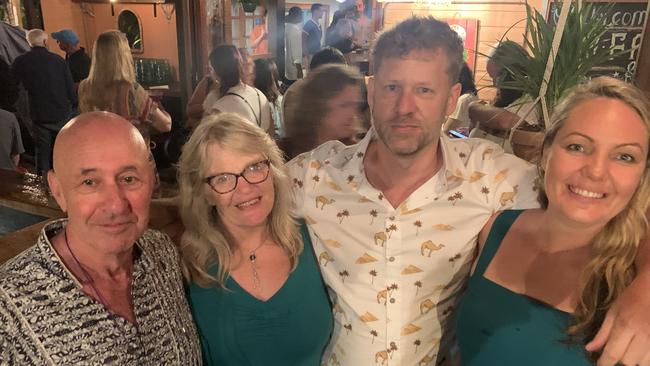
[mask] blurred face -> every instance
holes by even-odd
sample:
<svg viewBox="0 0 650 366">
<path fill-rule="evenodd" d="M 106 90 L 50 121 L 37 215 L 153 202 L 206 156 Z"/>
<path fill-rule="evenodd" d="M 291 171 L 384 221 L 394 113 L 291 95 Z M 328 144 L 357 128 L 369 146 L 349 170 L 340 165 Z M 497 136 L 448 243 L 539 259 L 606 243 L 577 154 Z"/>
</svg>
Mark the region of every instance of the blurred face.
<svg viewBox="0 0 650 366">
<path fill-rule="evenodd" d="M 58 46 L 61 51 L 67 52 L 68 48 L 68 44 L 65 42 L 61 42 L 63 41 L 56 40 Z"/>
<path fill-rule="evenodd" d="M 96 134 L 86 134 L 68 142 L 74 147 L 62 151 L 62 156 L 56 157 L 62 161 L 56 167 L 56 172 L 51 174 L 48 178 L 54 197 L 60 206 L 68 215 L 67 235 L 77 242 L 82 242 L 88 250 L 104 254 L 118 254 L 129 250 L 146 229 L 149 217 L 149 206 L 153 183 L 153 165 L 148 160 L 148 152 L 140 136 L 126 135 L 119 135 L 109 139 L 101 138 Z"/>
<path fill-rule="evenodd" d="M 317 19 L 321 19 L 324 13 L 324 9 L 322 7 L 317 9 L 313 12 L 313 18 Z"/>
<path fill-rule="evenodd" d="M 501 71 L 501 68 L 492 60 L 488 60 L 486 66 L 486 70 L 491 78 L 494 86 L 495 82 L 496 84 L 497 78 L 498 76 Z"/>
<path fill-rule="evenodd" d="M 360 88 L 355 85 L 350 85 L 345 88 L 334 97 L 327 102 L 327 114 L 323 119 L 319 128 L 322 130 L 321 136 L 328 136 L 327 140 L 350 138 L 359 132 L 359 107 L 362 102 L 362 97 Z"/>
<path fill-rule="evenodd" d="M 382 61 L 374 77 L 369 80 L 368 89 L 368 100 L 372 113 L 374 126 L 381 141 L 389 151 L 398 156 L 408 156 L 416 154 L 439 139 L 441 128 L 446 116 L 454 110 L 460 91 L 460 84 L 452 84 L 447 73 L 448 60 L 444 51 L 438 50 L 436 52 L 426 51 L 413 51 L 403 58 L 387 58 Z"/>
<path fill-rule="evenodd" d="M 232 233 L 234 228 L 247 229 L 265 226 L 274 203 L 274 188 L 272 175 L 269 171 L 268 177 L 262 182 L 255 184 L 251 184 L 242 177 L 237 178 L 237 185 L 233 191 L 221 194 L 212 189 L 207 183 L 204 188 L 208 201 L 216 207 L 218 215 L 228 230 Z M 260 154 L 242 154 L 224 149 L 214 142 L 208 149 L 208 165 L 206 170 L 206 177 L 216 176 L 213 183 L 227 179 L 222 173 L 246 174 L 245 170 L 254 171 L 265 167 L 257 163 L 267 159 Z"/>
<path fill-rule="evenodd" d="M 356 3 L 356 8 L 357 12 L 362 13 L 364 12 L 365 6 L 363 0 L 357 0 Z"/>
<path fill-rule="evenodd" d="M 549 201 L 548 210 L 558 217 L 578 225 L 601 227 L 623 210 L 636 190 L 647 163 L 649 131 L 639 115 L 631 108 L 622 102 L 611 98 L 597 98 L 580 103 L 570 114 L 564 125 L 559 131 L 552 145 L 545 149 L 542 162 L 545 173 L 544 184 Z"/>
</svg>

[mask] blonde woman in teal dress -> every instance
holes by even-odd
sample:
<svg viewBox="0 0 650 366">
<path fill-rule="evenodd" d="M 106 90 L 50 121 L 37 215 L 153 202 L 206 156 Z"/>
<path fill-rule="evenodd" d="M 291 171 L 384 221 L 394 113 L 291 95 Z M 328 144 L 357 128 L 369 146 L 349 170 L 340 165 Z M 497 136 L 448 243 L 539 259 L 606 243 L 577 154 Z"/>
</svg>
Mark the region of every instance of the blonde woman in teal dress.
<svg viewBox="0 0 650 366">
<path fill-rule="evenodd" d="M 281 152 L 266 132 L 237 115 L 225 113 L 203 119 L 183 149 L 179 167 L 180 213 L 186 230 L 182 237 L 181 246 L 184 274 L 188 283 L 188 298 L 202 343 L 204 364 L 209 365 L 294 365 L 317 366 L 331 333 L 332 315 L 326 292 L 305 227 L 300 225 L 290 216 L 291 186 L 283 164 Z"/>
<path fill-rule="evenodd" d="M 585 351 L 585 344 L 594 338 L 608 310 L 635 276 L 635 260 L 639 244 L 649 232 L 646 218 L 650 197 L 650 173 L 648 160 L 650 137 L 650 107 L 642 92 L 634 87 L 619 80 L 604 77 L 594 79 L 573 91 L 556 109 L 545 138 L 539 170 L 540 174 L 540 202 L 543 208 L 521 211 L 507 211 L 495 214 L 479 235 L 480 254 L 458 312 L 457 331 L 462 365 L 529 365 L 591 365 L 599 355 Z M 627 355 L 620 362 L 626 365 L 650 365 L 650 351 L 645 347 L 645 354 Z M 632 341 L 647 342 L 648 337 Z"/>
</svg>

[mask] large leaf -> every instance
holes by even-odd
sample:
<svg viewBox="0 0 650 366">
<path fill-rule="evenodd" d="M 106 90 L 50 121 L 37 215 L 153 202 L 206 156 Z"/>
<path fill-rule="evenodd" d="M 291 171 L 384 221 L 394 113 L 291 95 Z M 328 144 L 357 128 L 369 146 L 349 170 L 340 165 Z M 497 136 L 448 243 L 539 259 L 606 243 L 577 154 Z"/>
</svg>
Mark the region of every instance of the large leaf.
<svg viewBox="0 0 650 366">
<path fill-rule="evenodd" d="M 606 18 L 611 9 L 611 5 L 600 9 L 596 13 L 592 4 L 587 3 L 579 7 L 574 3 L 570 8 L 560 45 L 556 55 L 553 70 L 548 80 L 548 89 L 543 97 L 550 112 L 567 91 L 585 80 L 588 72 L 595 67 L 603 65 L 621 53 L 612 54 L 608 48 L 599 47 L 600 40 L 606 30 Z M 509 89 L 519 90 L 535 99 L 539 96 L 548 57 L 551 51 L 555 28 L 544 19 L 543 15 L 526 4 L 527 16 L 527 32 L 524 38 L 524 45 L 529 54 L 524 53 L 517 47 L 504 47 L 501 57 L 493 59 L 497 64 L 511 73 L 514 79 L 499 86 Z M 543 126 L 548 121 L 540 121 Z M 562 4 L 557 4 L 559 10 Z M 541 110 L 537 115 L 542 116 Z"/>
</svg>

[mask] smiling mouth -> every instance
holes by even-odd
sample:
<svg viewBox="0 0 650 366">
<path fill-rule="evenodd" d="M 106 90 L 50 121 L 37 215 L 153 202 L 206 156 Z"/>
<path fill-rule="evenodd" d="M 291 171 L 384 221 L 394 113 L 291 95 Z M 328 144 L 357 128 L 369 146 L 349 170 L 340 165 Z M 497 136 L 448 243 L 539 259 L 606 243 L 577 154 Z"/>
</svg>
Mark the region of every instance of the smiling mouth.
<svg viewBox="0 0 650 366">
<path fill-rule="evenodd" d="M 582 197 L 589 198 L 597 199 L 601 199 L 607 197 L 607 194 L 603 193 L 594 192 L 583 189 L 570 185 L 569 184 L 568 188 L 571 192 Z"/>
<path fill-rule="evenodd" d="M 249 207 L 261 201 L 261 197 L 257 197 L 255 198 L 241 203 L 234 205 L 238 208 L 244 208 Z"/>
</svg>

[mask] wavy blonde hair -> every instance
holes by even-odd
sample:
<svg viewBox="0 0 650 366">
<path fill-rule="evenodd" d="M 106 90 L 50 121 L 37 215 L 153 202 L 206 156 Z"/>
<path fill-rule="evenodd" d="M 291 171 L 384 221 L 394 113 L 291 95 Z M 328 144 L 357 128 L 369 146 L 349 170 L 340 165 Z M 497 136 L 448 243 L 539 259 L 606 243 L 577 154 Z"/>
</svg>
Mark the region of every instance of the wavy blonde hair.
<svg viewBox="0 0 650 366">
<path fill-rule="evenodd" d="M 116 100 L 117 86 L 121 83 L 128 83 L 129 86 L 136 81 L 132 55 L 126 36 L 118 30 L 109 30 L 100 34 L 94 43 L 91 66 L 88 78 L 82 82 L 79 88 L 79 107 L 81 112 L 96 110 L 111 110 L 112 103 Z"/>
<path fill-rule="evenodd" d="M 636 275 L 635 260 L 639 243 L 647 233 L 648 225 L 646 215 L 650 200 L 650 152 L 646 158 L 645 169 L 638 186 L 626 207 L 617 215 L 608 222 L 592 241 L 592 257 L 582 272 L 579 282 L 579 299 L 573 317 L 573 323 L 568 329 L 569 337 L 578 342 L 584 342 L 595 336 L 603 321 L 608 310 Z M 622 102 L 635 111 L 646 125 L 650 144 L 650 106 L 642 91 L 632 85 L 611 77 L 599 77 L 577 87 L 556 107 L 543 143 L 542 153 L 552 145 L 558 132 L 564 125 L 572 110 L 582 103 L 595 98 L 611 98 Z M 548 205 L 548 199 L 542 186 L 540 188 L 539 202 L 545 209 Z M 544 182 L 544 170 L 538 164 L 540 181 Z"/>
<path fill-rule="evenodd" d="M 206 193 L 206 169 L 209 162 L 208 149 L 212 144 L 218 144 L 221 148 L 243 154 L 260 154 L 269 159 L 275 194 L 275 199 L 268 220 L 268 229 L 272 240 L 285 250 L 289 257 L 292 271 L 297 267 L 299 255 L 303 249 L 302 238 L 295 220 L 291 216 L 290 211 L 292 203 L 291 185 L 280 150 L 267 133 L 238 115 L 229 113 L 223 113 L 204 117 L 183 148 L 179 164 L 178 178 L 180 190 L 180 213 L 185 229 L 181 239 L 182 267 L 185 278 L 188 282 L 204 287 L 210 287 L 216 283 L 224 289 L 233 254 L 233 243 L 228 241 L 228 234 L 215 207 L 209 203 Z M 216 276 L 210 273 L 210 267 L 216 264 L 218 268 Z"/>
</svg>

